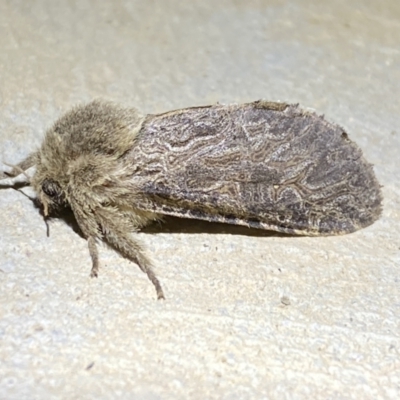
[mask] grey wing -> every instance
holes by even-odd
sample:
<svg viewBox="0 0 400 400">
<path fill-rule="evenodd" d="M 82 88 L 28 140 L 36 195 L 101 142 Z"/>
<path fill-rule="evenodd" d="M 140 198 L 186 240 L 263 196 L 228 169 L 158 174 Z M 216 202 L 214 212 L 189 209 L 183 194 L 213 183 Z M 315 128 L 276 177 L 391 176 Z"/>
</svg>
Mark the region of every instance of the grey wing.
<svg viewBox="0 0 400 400">
<path fill-rule="evenodd" d="M 219 105 L 184 109 L 158 115 L 148 116 L 139 134 L 134 156 L 136 167 L 134 179 L 144 199 L 138 207 L 147 211 L 176 216 L 222 222 L 303 235 L 322 235 L 347 233 L 371 224 L 379 217 L 381 210 L 381 200 L 380 187 L 370 166 L 362 156 L 362 152 L 355 143 L 349 140 L 343 129 L 312 113 L 302 111 L 298 106 L 260 101 L 248 104 L 227 106 Z"/>
</svg>

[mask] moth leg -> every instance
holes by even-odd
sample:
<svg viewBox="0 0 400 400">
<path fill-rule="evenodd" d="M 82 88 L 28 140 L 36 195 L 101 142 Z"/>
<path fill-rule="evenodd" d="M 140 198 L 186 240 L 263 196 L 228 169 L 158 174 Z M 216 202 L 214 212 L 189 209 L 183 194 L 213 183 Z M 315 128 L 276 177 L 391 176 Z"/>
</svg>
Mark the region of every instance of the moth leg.
<svg viewBox="0 0 400 400">
<path fill-rule="evenodd" d="M 138 243 L 128 236 L 121 233 L 119 234 L 109 230 L 105 234 L 105 238 L 107 242 L 123 256 L 128 259 L 136 263 L 144 273 L 146 273 L 149 279 L 153 284 L 156 290 L 158 300 L 159 299 L 165 299 L 163 291 L 160 283 L 155 274 L 153 270 L 150 262 L 144 254 L 142 249 L 139 243 Z"/>
<path fill-rule="evenodd" d="M 137 264 L 144 273 L 146 273 L 149 279 L 153 284 L 156 290 L 158 299 L 165 299 L 163 291 L 160 283 L 155 275 L 150 262 L 145 255 L 139 243 L 132 239 L 129 234 L 133 229 L 132 225 L 126 223 L 127 220 L 113 210 L 111 211 L 104 208 L 97 209 L 95 215 L 86 214 L 77 206 L 73 203 L 70 203 L 77 221 L 85 237 L 87 238 L 89 251 L 92 261 L 91 277 L 97 277 L 99 268 L 99 261 L 98 252 L 96 244 L 96 238 L 104 239 L 112 248 L 118 251 L 121 255 Z"/>
<path fill-rule="evenodd" d="M 94 237 L 90 236 L 88 239 L 88 245 L 89 251 L 92 261 L 92 267 L 90 275 L 90 277 L 98 277 L 99 265 L 99 256 L 98 251 Z"/>
<path fill-rule="evenodd" d="M 88 244 L 89 253 L 91 257 L 92 261 L 92 267 L 90 277 L 97 277 L 99 269 L 99 255 L 96 243 L 96 237 L 99 238 L 99 234 L 97 222 L 86 215 L 82 211 L 79 207 L 72 203 L 71 206 L 77 222 Z"/>
</svg>

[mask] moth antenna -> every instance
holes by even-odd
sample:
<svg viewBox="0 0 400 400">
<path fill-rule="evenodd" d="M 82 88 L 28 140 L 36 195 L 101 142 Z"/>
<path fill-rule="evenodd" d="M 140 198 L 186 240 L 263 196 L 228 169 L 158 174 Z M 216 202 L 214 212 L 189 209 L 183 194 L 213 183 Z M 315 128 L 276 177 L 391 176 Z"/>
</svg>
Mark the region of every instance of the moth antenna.
<svg viewBox="0 0 400 400">
<path fill-rule="evenodd" d="M 5 162 L 2 163 L 12 168 L 11 172 L 5 173 L 3 172 L 0 176 L 0 177 L 4 176 L 5 177 L 15 177 L 21 174 L 25 175 L 30 185 L 31 181 L 31 180 L 29 176 L 27 175 L 25 171 L 30 168 L 36 165 L 37 160 L 38 156 L 38 152 L 34 152 L 30 154 L 23 160 L 16 165 L 9 164 Z"/>
<path fill-rule="evenodd" d="M 50 226 L 49 221 L 47 215 L 44 219 L 44 220 L 46 227 L 46 236 L 49 237 L 50 235 Z"/>
<path fill-rule="evenodd" d="M 46 236 L 49 237 L 50 235 L 50 230 L 48 212 L 48 204 L 46 200 L 44 199 L 42 193 L 40 196 L 40 201 L 43 206 L 44 221 L 46 226 Z"/>
<path fill-rule="evenodd" d="M 12 168 L 12 170 L 9 174 L 3 172 L 2 175 L 4 175 L 6 177 L 15 177 L 21 174 L 22 174 L 26 177 L 29 184 L 31 183 L 31 180 L 29 176 L 24 169 L 22 169 L 19 165 L 15 165 L 7 163 L 8 162 L 3 162 L 3 164 L 7 166 Z"/>
</svg>

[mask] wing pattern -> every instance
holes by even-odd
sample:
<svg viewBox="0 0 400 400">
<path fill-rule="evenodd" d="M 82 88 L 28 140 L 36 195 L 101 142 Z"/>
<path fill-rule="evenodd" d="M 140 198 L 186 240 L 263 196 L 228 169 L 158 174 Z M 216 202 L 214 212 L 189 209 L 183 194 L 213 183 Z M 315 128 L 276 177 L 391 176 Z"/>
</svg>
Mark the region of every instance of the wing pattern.
<svg viewBox="0 0 400 400">
<path fill-rule="evenodd" d="M 342 128 L 313 113 L 303 111 L 296 105 L 260 101 L 243 105 L 195 107 L 147 117 L 137 138 L 136 145 L 126 160 L 135 160 L 134 171 L 131 178 L 143 197 L 137 208 L 162 214 L 230 223 L 303 235 L 323 235 L 347 233 L 371 224 L 379 217 L 381 210 L 381 199 L 380 188 L 372 169 L 363 157 L 360 148 L 350 140 Z"/>
</svg>

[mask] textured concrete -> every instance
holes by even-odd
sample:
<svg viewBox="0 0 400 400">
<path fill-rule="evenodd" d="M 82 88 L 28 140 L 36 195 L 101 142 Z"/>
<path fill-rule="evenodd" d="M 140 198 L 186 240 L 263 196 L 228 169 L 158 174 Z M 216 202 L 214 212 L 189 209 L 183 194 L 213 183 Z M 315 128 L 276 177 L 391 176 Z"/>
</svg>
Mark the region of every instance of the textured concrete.
<svg viewBox="0 0 400 400">
<path fill-rule="evenodd" d="M 220 225 L 173 220 L 138 235 L 152 256 L 168 300 L 156 302 L 154 289 L 138 268 L 104 247 L 101 251 L 102 266 L 98 280 L 89 279 L 90 261 L 85 241 L 62 219 L 51 222 L 51 235 L 48 239 L 42 218 L 28 197 L 10 188 L 0 190 L 0 398 L 9 399 L 206 399 L 294 398 L 299 399 L 400 399 L 400 185 L 400 1 L 203 0 L 195 1 L 49 1 L 1 1 L 0 6 L 0 160 L 16 163 L 38 145 L 45 130 L 58 115 L 75 104 L 101 96 L 136 106 L 145 112 L 159 112 L 175 108 L 219 102 L 243 102 L 262 98 L 302 103 L 344 126 L 374 165 L 385 195 L 383 217 L 371 227 L 345 237 L 297 238 Z"/>
</svg>

